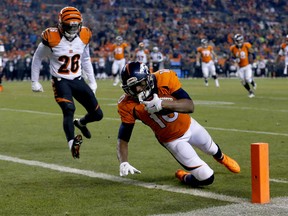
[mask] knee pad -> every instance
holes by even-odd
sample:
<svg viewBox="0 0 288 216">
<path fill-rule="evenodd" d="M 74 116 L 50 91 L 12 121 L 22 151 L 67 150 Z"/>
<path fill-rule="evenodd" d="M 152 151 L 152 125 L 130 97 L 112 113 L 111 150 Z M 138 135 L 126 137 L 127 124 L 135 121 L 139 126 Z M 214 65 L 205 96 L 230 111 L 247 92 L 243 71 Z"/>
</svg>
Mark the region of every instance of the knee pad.
<svg viewBox="0 0 288 216">
<path fill-rule="evenodd" d="M 191 173 L 197 180 L 202 181 L 206 180 L 211 177 L 214 173 L 214 172 L 206 163 L 204 164 L 203 165 L 196 169 L 191 171 Z"/>
<path fill-rule="evenodd" d="M 62 109 L 64 115 L 71 115 L 71 114 L 73 115 L 75 111 L 75 105 L 73 103 L 61 102 L 63 103 L 59 103 L 59 104 Z"/>
<path fill-rule="evenodd" d="M 97 108 L 97 109 L 92 112 L 88 113 L 85 117 L 86 121 L 89 122 L 100 121 L 103 117 L 103 113 L 100 107 Z"/>
</svg>

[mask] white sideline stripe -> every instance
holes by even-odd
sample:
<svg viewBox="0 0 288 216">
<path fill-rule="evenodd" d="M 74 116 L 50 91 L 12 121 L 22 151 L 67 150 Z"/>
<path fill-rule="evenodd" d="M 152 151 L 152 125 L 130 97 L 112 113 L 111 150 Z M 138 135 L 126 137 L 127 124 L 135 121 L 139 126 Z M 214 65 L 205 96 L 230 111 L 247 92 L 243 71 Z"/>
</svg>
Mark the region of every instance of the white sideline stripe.
<svg viewBox="0 0 288 216">
<path fill-rule="evenodd" d="M 208 127 L 204 127 L 207 129 L 225 131 L 238 132 L 247 133 L 262 134 L 267 135 L 284 136 L 288 136 L 288 134 L 282 133 L 271 132 L 259 131 L 244 130 L 234 129 L 222 128 Z M 0 108 L 1 111 L 6 111 L 19 112 L 36 114 L 47 115 L 58 116 L 62 116 L 62 113 L 54 113 L 44 112 L 29 110 L 22 110 L 6 108 Z M 116 118 L 103 117 L 105 118 L 103 119 L 109 120 L 120 121 L 120 119 Z M 76 114 L 75 116 L 77 116 Z"/>
<path fill-rule="evenodd" d="M 262 134 L 269 135 L 284 136 L 288 136 L 288 134 L 281 133 L 269 132 L 258 131 L 246 130 L 231 129 L 223 128 L 207 127 L 205 127 L 205 128 L 213 130 L 229 131 L 238 132 L 249 133 Z"/>
<path fill-rule="evenodd" d="M 127 178 L 113 176 L 108 174 L 85 170 L 67 167 L 54 164 L 50 164 L 38 161 L 30 160 L 26 160 L 15 157 L 6 156 L 4 155 L 0 155 L 0 160 L 13 162 L 27 165 L 40 167 L 58 171 L 62 172 L 75 174 L 82 175 L 94 178 L 97 178 L 114 182 L 118 182 L 141 187 L 149 189 L 154 189 L 166 191 L 175 193 L 179 193 L 197 196 L 210 199 L 214 199 L 223 201 L 239 203 L 247 203 L 250 201 L 247 199 L 218 194 L 197 189 L 177 188 L 179 187 L 164 185 L 159 185 L 151 183 L 146 183 Z"/>
<path fill-rule="evenodd" d="M 288 181 L 287 180 L 277 179 L 270 179 L 269 178 L 270 182 L 282 183 L 286 183 L 287 185 Z"/>
</svg>

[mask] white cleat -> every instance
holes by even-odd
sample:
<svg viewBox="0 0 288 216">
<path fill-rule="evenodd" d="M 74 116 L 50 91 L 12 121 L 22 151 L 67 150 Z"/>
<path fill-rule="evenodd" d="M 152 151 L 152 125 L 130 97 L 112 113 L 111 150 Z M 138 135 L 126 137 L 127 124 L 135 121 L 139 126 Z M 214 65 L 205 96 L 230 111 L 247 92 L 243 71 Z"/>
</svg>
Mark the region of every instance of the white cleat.
<svg viewBox="0 0 288 216">
<path fill-rule="evenodd" d="M 255 94 L 253 93 L 251 93 L 247 96 L 250 98 L 256 97 L 255 96 Z"/>
</svg>

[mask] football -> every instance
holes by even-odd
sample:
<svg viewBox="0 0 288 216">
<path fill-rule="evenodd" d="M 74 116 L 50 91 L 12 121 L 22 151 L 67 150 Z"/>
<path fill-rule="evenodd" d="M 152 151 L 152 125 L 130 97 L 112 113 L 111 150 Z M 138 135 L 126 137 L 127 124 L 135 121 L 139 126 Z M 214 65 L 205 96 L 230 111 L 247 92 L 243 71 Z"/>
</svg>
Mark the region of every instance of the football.
<svg viewBox="0 0 288 216">
<path fill-rule="evenodd" d="M 161 96 L 158 97 L 162 100 L 171 101 L 177 100 L 173 97 L 174 96 L 169 95 L 163 95 Z M 159 112 L 161 115 L 167 115 L 174 112 L 175 111 L 167 110 L 164 109 Z"/>
<path fill-rule="evenodd" d="M 172 96 L 170 95 L 162 95 L 164 96 L 160 96 L 158 97 L 162 100 L 172 101 L 176 99 Z"/>
</svg>

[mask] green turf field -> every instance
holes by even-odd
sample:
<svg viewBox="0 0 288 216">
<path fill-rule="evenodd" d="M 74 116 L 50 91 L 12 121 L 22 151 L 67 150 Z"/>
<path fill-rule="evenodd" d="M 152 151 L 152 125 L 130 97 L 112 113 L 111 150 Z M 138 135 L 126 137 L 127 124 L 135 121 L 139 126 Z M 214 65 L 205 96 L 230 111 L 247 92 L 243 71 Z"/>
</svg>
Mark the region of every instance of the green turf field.
<svg viewBox="0 0 288 216">
<path fill-rule="evenodd" d="M 122 88 L 112 86 L 112 80 L 98 80 L 97 96 L 104 113 L 104 119 L 100 122 L 93 123 L 88 126 L 93 136 L 90 140 L 84 139 L 79 160 L 73 159 L 67 145 L 62 127 L 62 117 L 60 109 L 54 100 L 50 82 L 42 82 L 45 92 L 41 93 L 32 93 L 30 82 L 4 82 L 4 91 L 0 93 L 0 121 L 1 125 L 0 172 L 1 177 L 0 184 L 0 215 L 72 215 L 114 215 L 118 216 L 172 214 L 237 203 L 249 203 L 251 198 L 250 143 L 265 142 L 269 143 L 271 199 L 288 196 L 288 170 L 287 166 L 288 144 L 288 79 L 255 79 L 258 85 L 255 98 L 250 99 L 238 79 L 220 79 L 220 88 L 215 87 L 213 80 L 209 81 L 209 87 L 205 87 L 202 79 L 181 80 L 184 88 L 191 96 L 195 103 L 195 112 L 191 115 L 207 129 L 217 143 L 222 147 L 222 151 L 236 159 L 241 167 L 241 174 L 231 173 L 209 156 L 197 151 L 215 172 L 215 180 L 212 185 L 199 189 L 193 189 L 181 184 L 174 176 L 175 171 L 180 167 L 171 155 L 158 143 L 149 129 L 140 122 L 136 124 L 129 146 L 129 162 L 143 173 L 131 176 L 119 178 L 119 166 L 116 155 L 116 140 L 120 121 L 118 117 L 116 104 L 118 99 L 122 94 Z M 86 111 L 77 103 L 76 117 L 82 116 Z"/>
</svg>

